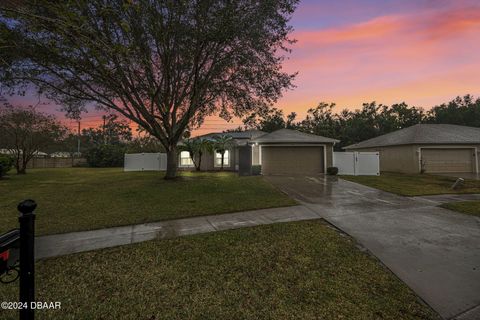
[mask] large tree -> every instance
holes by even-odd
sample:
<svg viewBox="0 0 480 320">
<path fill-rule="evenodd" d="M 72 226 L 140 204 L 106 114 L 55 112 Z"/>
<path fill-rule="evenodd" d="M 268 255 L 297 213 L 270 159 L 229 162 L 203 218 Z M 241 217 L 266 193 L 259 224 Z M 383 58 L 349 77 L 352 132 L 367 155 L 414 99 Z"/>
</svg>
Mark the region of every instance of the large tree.
<svg viewBox="0 0 480 320">
<path fill-rule="evenodd" d="M 338 137 L 338 116 L 332 112 L 335 107 L 334 103 L 329 104 L 324 102 L 320 102 L 315 108 L 311 108 L 307 110 L 307 114 L 304 120 L 297 125 L 302 131 L 323 136 L 328 137 L 334 138 Z"/>
<path fill-rule="evenodd" d="M 282 71 L 281 66 L 292 40 L 288 36 L 292 29 L 288 22 L 299 0 L 178 0 L 82 0 L 74 1 L 24 0 L 19 8 L 12 5 L 13 0 L 6 0 L 0 7 L 0 33 L 4 43 L 0 43 L 0 57 L 0 80 L 3 85 L 16 89 L 23 84 L 33 84 L 50 98 L 67 106 L 69 112 L 77 116 L 85 105 L 94 104 L 99 107 L 116 111 L 136 123 L 161 141 L 168 154 L 167 178 L 175 178 L 177 167 L 177 144 L 185 131 L 201 124 L 206 116 L 218 113 L 225 119 L 264 109 L 276 101 L 284 89 L 291 87 L 293 76 Z"/>
<path fill-rule="evenodd" d="M 427 121 L 433 123 L 455 124 L 476 127 L 480 127 L 480 98 L 476 98 L 471 95 L 466 95 L 463 97 L 457 97 L 451 101 L 434 107 L 429 111 Z"/>
<path fill-rule="evenodd" d="M 250 115 L 243 120 L 244 125 L 246 129 L 254 129 L 269 132 L 285 128 L 294 129 L 295 125 L 296 113 L 292 112 L 285 117 L 283 111 L 277 108 L 268 108 L 270 109 L 260 110 L 260 111 L 251 113 Z"/>
<path fill-rule="evenodd" d="M 64 126 L 59 123 L 54 116 L 41 113 L 37 111 L 32 107 L 23 108 L 18 106 L 5 105 L 0 108 L 0 148 L 6 149 L 14 158 L 17 174 L 25 174 L 28 162 L 40 151 L 44 150 L 50 146 L 58 144 L 66 134 L 67 130 Z"/>
<path fill-rule="evenodd" d="M 85 141 L 88 146 L 96 146 L 104 144 L 115 145 L 122 145 L 127 143 L 132 140 L 132 131 L 130 127 L 126 121 L 119 119 L 117 115 L 113 114 L 109 114 L 102 117 L 103 123 L 95 128 L 89 128 L 83 129 L 81 134 Z"/>
</svg>

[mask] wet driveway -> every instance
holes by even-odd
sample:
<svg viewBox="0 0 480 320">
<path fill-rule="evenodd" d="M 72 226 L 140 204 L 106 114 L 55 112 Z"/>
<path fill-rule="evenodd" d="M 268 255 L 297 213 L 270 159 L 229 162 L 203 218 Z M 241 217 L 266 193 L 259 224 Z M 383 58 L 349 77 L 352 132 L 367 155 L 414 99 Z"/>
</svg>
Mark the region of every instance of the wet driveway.
<svg viewBox="0 0 480 320">
<path fill-rule="evenodd" d="M 426 197 L 413 198 L 398 196 L 333 177 L 319 176 L 304 177 L 270 176 L 269 181 L 340 229 L 353 237 L 379 259 L 443 317 L 447 319 L 480 319 L 480 218 L 453 212 L 437 207 L 441 200 Z"/>
</svg>

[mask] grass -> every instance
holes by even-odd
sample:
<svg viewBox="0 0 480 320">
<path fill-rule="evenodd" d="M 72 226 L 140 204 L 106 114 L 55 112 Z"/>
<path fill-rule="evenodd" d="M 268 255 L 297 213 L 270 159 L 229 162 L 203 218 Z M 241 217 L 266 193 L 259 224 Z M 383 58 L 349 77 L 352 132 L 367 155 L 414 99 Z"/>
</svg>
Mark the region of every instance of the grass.
<svg viewBox="0 0 480 320">
<path fill-rule="evenodd" d="M 452 190 L 451 187 L 456 179 L 451 177 L 425 174 L 407 174 L 386 172 L 382 172 L 380 176 L 341 176 L 341 178 L 385 191 L 405 196 L 415 196 L 441 194 L 466 193 L 480 193 L 480 181 L 470 180 L 465 180 L 465 183 L 463 187 L 457 190 Z"/>
<path fill-rule="evenodd" d="M 455 211 L 462 213 L 476 216 L 480 217 L 480 201 L 462 201 L 458 202 L 454 202 L 448 203 L 441 205 L 442 207 Z"/>
<path fill-rule="evenodd" d="M 294 222 L 155 241 L 44 260 L 37 263 L 37 301 L 61 301 L 62 310 L 37 311 L 37 319 L 279 319 L 438 319 L 437 315 L 428 307 L 421 303 L 413 292 L 373 258 L 357 249 L 348 237 L 342 236 L 319 220 L 306 222 Z M 3 285 L 0 291 L 0 301 L 16 301 L 18 283 L 14 285 Z M 16 313 L 2 311 L 5 315 L 4 319 L 16 319 Z"/>
<path fill-rule="evenodd" d="M 161 172 L 124 172 L 120 169 L 67 168 L 69 169 L 35 169 L 22 176 L 12 175 L 8 179 L 0 180 L 0 233 L 18 226 L 16 206 L 22 199 L 31 198 L 38 202 L 36 225 L 37 234 L 51 234 L 94 229 L 195 216 L 291 205 L 296 203 L 258 176 L 252 177 L 241 177 L 231 173 L 183 173 L 177 181 L 165 181 Z"/>
</svg>

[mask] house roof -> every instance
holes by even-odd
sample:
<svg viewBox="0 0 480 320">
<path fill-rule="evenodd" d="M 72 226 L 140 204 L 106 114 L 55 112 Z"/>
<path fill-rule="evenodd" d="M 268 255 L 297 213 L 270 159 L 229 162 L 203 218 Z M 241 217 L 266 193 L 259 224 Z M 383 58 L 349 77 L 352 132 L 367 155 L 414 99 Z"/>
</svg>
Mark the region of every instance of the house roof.
<svg viewBox="0 0 480 320">
<path fill-rule="evenodd" d="M 345 147 L 344 149 L 352 149 L 378 147 L 396 145 L 421 144 L 480 144 L 480 128 L 446 124 L 418 124 L 416 125 L 399 130 Z"/>
<path fill-rule="evenodd" d="M 266 134 L 265 132 L 258 130 L 244 130 L 246 131 L 224 132 L 215 132 L 202 135 L 194 137 L 192 138 L 201 138 L 213 141 L 215 137 L 226 135 L 227 136 L 231 136 L 233 139 L 235 144 L 239 146 L 247 144 L 250 140 L 255 138 Z M 178 145 L 183 145 L 183 141 L 179 141 Z"/>
<path fill-rule="evenodd" d="M 253 139 L 253 142 L 260 143 L 318 143 L 336 143 L 340 141 L 335 139 L 334 139 L 312 134 L 301 132 L 296 130 L 286 129 L 281 129 L 261 136 L 257 138 Z"/>
<path fill-rule="evenodd" d="M 216 132 L 203 135 L 199 136 L 196 137 L 199 138 L 207 138 L 205 139 L 213 138 L 216 136 L 220 136 L 225 135 L 230 136 L 234 139 L 253 139 L 262 135 L 266 134 L 265 132 L 258 130 L 244 130 L 246 131 L 225 132 Z"/>
<path fill-rule="evenodd" d="M 17 154 L 16 153 L 13 149 L 0 149 L 0 154 L 13 155 Z M 36 156 L 48 156 L 48 154 L 44 152 L 39 151 L 35 151 L 33 154 Z M 18 152 L 21 154 L 24 152 L 21 150 Z"/>
</svg>

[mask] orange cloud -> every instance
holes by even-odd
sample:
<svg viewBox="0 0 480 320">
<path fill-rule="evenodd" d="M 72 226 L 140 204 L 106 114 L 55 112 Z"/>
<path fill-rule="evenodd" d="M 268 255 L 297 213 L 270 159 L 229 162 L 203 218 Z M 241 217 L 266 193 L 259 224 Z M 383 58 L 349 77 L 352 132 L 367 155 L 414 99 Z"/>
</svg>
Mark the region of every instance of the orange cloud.
<svg viewBox="0 0 480 320">
<path fill-rule="evenodd" d="M 297 88 L 293 91 L 287 92 L 278 105 L 288 112 L 293 111 L 304 114 L 305 110 L 321 101 L 334 101 L 341 108 L 345 107 L 352 108 L 361 106 L 361 103 L 374 100 L 385 103 L 404 101 L 428 108 L 435 104 L 447 101 L 455 96 L 467 93 L 480 94 L 480 62 L 477 55 L 480 49 L 480 6 L 448 10 L 430 10 L 408 14 L 383 16 L 361 23 L 353 25 L 314 31 L 299 31 L 293 36 L 298 40 L 293 49 L 293 55 L 285 64 L 285 69 L 290 72 L 300 71 L 296 82 Z"/>
<path fill-rule="evenodd" d="M 392 16 L 384 16 L 367 22 L 341 28 L 316 31 L 302 31 L 294 33 L 294 38 L 298 40 L 297 49 L 304 47 L 336 44 L 344 42 L 363 41 L 370 39 L 377 39 L 388 35 L 400 30 L 402 26 L 396 17 Z"/>
</svg>

